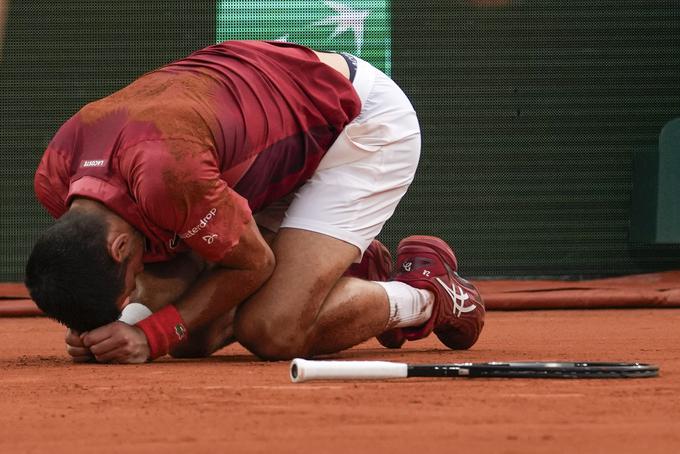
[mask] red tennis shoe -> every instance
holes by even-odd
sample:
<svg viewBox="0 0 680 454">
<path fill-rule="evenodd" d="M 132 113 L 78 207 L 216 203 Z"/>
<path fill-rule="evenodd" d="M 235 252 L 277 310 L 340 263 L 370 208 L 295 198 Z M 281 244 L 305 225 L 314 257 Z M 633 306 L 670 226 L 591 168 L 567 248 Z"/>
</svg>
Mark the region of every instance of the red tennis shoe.
<svg viewBox="0 0 680 454">
<path fill-rule="evenodd" d="M 352 264 L 343 276 L 350 277 L 356 277 L 364 280 L 377 281 L 388 281 L 392 272 L 392 257 L 388 249 L 379 241 L 374 239 L 364 253 L 361 262 Z"/>
<path fill-rule="evenodd" d="M 394 277 L 394 281 L 400 281 L 417 288 L 431 291 L 435 296 L 433 311 L 430 319 L 423 326 L 392 329 L 388 332 L 399 331 L 406 340 L 415 340 L 427 337 L 433 330 L 442 343 L 452 349 L 468 349 L 477 341 L 484 325 L 485 307 L 481 296 L 473 284 L 457 275 L 457 260 L 451 248 L 441 239 L 428 236 L 411 236 L 401 241 L 397 250 L 397 273 Z M 390 335 L 397 338 L 399 334 L 395 333 Z"/>
</svg>

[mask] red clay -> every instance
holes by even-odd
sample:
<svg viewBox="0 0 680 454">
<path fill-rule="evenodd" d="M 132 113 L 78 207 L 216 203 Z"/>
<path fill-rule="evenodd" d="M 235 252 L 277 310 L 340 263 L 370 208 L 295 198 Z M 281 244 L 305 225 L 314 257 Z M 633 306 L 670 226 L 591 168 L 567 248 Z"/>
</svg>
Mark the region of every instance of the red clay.
<svg viewBox="0 0 680 454">
<path fill-rule="evenodd" d="M 69 452 L 160 452 L 373 453 L 454 452 L 469 453 L 680 453 L 680 309 L 627 310 L 513 312 L 490 312 L 481 340 L 468 352 L 445 351 L 434 337 L 408 344 L 400 351 L 384 350 L 374 340 L 335 357 L 341 359 L 379 359 L 425 363 L 500 360 L 610 360 L 652 362 L 662 366 L 660 378 L 631 380 L 420 379 L 374 382 L 314 382 L 307 384 L 290 384 L 287 363 L 260 363 L 238 346 L 226 348 L 210 359 L 195 361 L 165 361 L 137 366 L 71 365 L 64 351 L 62 327 L 44 318 L 0 319 L 0 452 Z"/>
</svg>

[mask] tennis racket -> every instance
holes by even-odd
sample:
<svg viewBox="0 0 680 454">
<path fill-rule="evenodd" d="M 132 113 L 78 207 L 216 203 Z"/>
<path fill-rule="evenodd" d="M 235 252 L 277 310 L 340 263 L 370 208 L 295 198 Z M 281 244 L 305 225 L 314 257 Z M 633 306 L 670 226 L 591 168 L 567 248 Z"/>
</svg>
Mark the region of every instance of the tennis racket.
<svg viewBox="0 0 680 454">
<path fill-rule="evenodd" d="M 496 362 L 474 363 L 436 364 L 421 365 L 381 361 L 311 361 L 297 358 L 291 362 L 290 371 L 291 380 L 296 383 L 314 380 L 336 380 L 383 379 L 421 377 L 475 377 L 532 378 L 637 378 L 656 377 L 659 372 L 658 366 L 649 364 L 618 362 Z"/>
</svg>

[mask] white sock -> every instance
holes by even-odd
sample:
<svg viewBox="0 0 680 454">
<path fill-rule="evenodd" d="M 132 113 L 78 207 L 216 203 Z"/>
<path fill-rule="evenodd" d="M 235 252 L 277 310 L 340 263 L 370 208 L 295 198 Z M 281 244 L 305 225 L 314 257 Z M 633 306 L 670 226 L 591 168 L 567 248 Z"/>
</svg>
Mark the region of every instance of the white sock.
<svg viewBox="0 0 680 454">
<path fill-rule="evenodd" d="M 384 288 L 388 297 L 390 309 L 390 313 L 387 327 L 388 329 L 405 327 L 418 326 L 427 322 L 431 317 L 434 301 L 434 296 L 430 291 L 414 288 L 402 282 L 393 281 L 389 282 L 375 282 Z"/>
<path fill-rule="evenodd" d="M 152 314 L 151 310 L 146 306 L 140 303 L 130 303 L 123 308 L 123 310 L 118 320 L 130 325 L 133 325 L 142 320 L 146 318 Z"/>
</svg>

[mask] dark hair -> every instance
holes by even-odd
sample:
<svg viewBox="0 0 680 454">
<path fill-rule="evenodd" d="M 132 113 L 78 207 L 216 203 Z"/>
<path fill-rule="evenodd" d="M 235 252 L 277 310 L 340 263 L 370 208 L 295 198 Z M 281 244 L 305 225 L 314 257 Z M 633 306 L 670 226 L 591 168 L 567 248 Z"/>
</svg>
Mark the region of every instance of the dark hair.
<svg viewBox="0 0 680 454">
<path fill-rule="evenodd" d="M 25 283 L 33 300 L 45 314 L 72 329 L 81 332 L 90 330 L 114 321 L 119 317 L 120 313 L 116 303 L 124 290 L 125 264 L 117 263 L 110 255 L 107 249 L 108 222 L 100 216 L 83 210 L 70 210 L 41 234 L 37 241 L 27 262 Z"/>
</svg>

